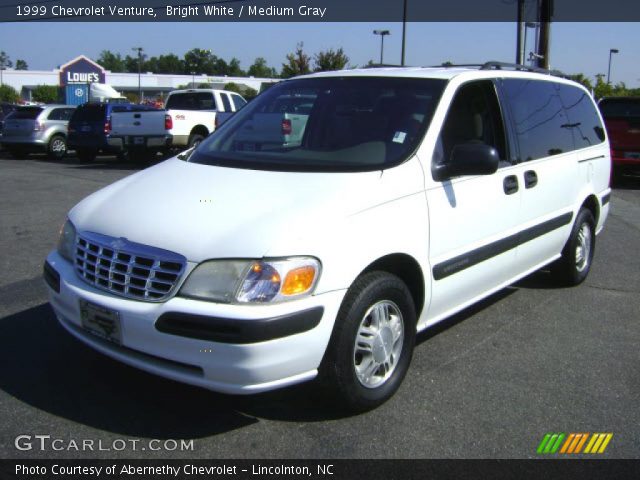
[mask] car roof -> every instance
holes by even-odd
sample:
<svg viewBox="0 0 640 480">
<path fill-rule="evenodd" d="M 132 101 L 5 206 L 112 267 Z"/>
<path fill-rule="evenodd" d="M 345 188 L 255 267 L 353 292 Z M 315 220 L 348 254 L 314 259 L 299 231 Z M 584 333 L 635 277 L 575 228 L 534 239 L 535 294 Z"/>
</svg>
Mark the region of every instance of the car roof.
<svg viewBox="0 0 640 480">
<path fill-rule="evenodd" d="M 517 69 L 511 68 L 511 64 L 505 64 L 498 62 L 489 62 L 485 64 L 452 66 L 446 67 L 441 66 L 433 67 L 396 67 L 388 66 L 356 69 L 314 73 L 296 77 L 292 79 L 313 78 L 348 77 L 384 77 L 438 79 L 449 81 L 457 77 L 461 77 L 466 80 L 500 78 L 515 78 L 536 79 L 576 85 L 585 88 L 580 84 L 562 76 L 558 72 L 546 71 L 518 65 Z M 487 64 L 490 68 L 485 68 Z"/>
</svg>

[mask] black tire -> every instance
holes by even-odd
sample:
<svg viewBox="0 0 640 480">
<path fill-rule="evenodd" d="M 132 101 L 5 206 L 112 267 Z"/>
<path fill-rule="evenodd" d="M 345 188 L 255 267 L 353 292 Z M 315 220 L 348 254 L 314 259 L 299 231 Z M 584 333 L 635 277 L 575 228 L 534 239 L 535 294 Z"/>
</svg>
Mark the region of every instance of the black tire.
<svg viewBox="0 0 640 480">
<path fill-rule="evenodd" d="M 581 208 L 577 215 L 569 238 L 562 252 L 561 257 L 552 266 L 552 272 L 559 282 L 565 285 L 574 286 L 583 282 L 586 278 L 590 270 L 594 254 L 596 241 L 595 230 L 595 220 L 591 211 L 585 208 Z M 585 244 L 584 236 L 588 236 L 588 244 Z M 585 255 L 584 249 L 588 250 Z M 587 249 L 584 245 L 588 245 Z"/>
<path fill-rule="evenodd" d="M 356 280 L 347 293 L 339 311 L 328 347 L 320 368 L 320 380 L 325 388 L 331 392 L 340 405 L 353 412 L 365 411 L 379 406 L 391 397 L 398 389 L 409 367 L 415 342 L 416 328 L 416 316 L 414 303 L 406 284 L 396 276 L 386 272 L 377 271 L 365 274 Z M 361 326 L 373 321 L 373 315 L 367 315 L 370 309 L 382 302 L 397 307 L 400 313 L 403 337 L 402 344 L 397 358 L 389 376 L 385 381 L 383 364 L 369 376 L 383 383 L 366 387 L 356 370 L 368 360 L 367 364 L 376 366 L 374 360 L 376 356 L 373 352 L 367 360 L 356 350 L 356 339 Z M 381 328 L 380 335 L 370 344 L 380 346 L 384 343 L 384 349 L 373 347 L 370 351 L 385 352 L 391 343 L 384 342 Z"/>
<path fill-rule="evenodd" d="M 50 140 L 47 147 L 47 153 L 49 158 L 55 160 L 60 160 L 64 158 L 67 152 L 67 146 L 65 137 L 61 135 L 54 135 Z"/>
<path fill-rule="evenodd" d="M 97 155 L 97 151 L 93 149 L 90 149 L 80 148 L 76 150 L 76 155 L 78 159 L 84 162 L 90 162 L 94 161 Z"/>
<path fill-rule="evenodd" d="M 205 137 L 205 136 L 198 133 L 192 133 L 189 138 L 188 145 L 189 149 L 190 148 L 197 146 Z"/>
</svg>

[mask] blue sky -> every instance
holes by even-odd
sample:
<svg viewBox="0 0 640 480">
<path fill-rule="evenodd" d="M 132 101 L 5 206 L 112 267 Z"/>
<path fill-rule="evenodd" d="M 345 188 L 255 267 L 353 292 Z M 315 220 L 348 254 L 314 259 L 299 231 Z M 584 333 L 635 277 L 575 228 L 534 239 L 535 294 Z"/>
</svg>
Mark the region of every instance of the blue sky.
<svg viewBox="0 0 640 480">
<path fill-rule="evenodd" d="M 143 46 L 148 56 L 174 52 L 179 55 L 194 47 L 209 49 L 224 59 L 239 58 L 245 70 L 257 56 L 265 57 L 270 65 L 279 70 L 286 54 L 294 50 L 297 42 L 303 41 L 306 51 L 311 54 L 320 50 L 342 47 L 354 65 L 363 65 L 371 59 L 379 60 L 380 37 L 372 35 L 372 29 L 389 29 L 393 33 L 385 38 L 385 63 L 400 63 L 401 23 L 239 23 L 4 23 L 0 29 L 0 50 L 6 51 L 14 61 L 18 58 L 26 60 L 31 69 L 51 69 L 82 53 L 95 59 L 105 49 L 132 55 L 131 46 Z M 598 73 L 606 74 L 610 48 L 617 48 L 621 53 L 614 55 L 611 79 L 614 84 L 622 80 L 630 87 L 640 87 L 640 23 L 553 23 L 551 33 L 551 66 L 567 73 L 583 73 L 590 77 Z M 515 23 L 409 23 L 407 31 L 407 65 L 434 65 L 448 60 L 457 63 L 476 63 L 488 60 L 515 61 Z M 529 30 L 529 45 L 532 46 L 533 30 Z"/>
</svg>

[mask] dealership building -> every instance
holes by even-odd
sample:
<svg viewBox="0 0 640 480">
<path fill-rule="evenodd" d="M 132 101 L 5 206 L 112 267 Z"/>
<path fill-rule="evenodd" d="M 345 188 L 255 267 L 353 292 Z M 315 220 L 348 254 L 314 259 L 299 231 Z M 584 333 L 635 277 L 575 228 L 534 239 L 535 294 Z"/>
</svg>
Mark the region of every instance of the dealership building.
<svg viewBox="0 0 640 480">
<path fill-rule="evenodd" d="M 89 100 L 90 83 L 107 84 L 121 94 L 142 92 L 142 100 L 164 99 L 167 93 L 180 87 L 193 88 L 206 83 L 211 88 L 223 88 L 228 83 L 234 83 L 260 91 L 263 84 L 270 84 L 278 81 L 277 79 L 267 78 L 173 74 L 156 74 L 151 72 L 133 73 L 117 73 L 106 70 L 100 65 L 83 54 L 51 71 L 23 70 L 17 70 L 7 69 L 2 71 L 2 82 L 16 89 L 24 101 L 32 101 L 32 90 L 40 85 L 60 86 L 62 90 L 61 98 L 66 104 L 81 104 Z"/>
</svg>

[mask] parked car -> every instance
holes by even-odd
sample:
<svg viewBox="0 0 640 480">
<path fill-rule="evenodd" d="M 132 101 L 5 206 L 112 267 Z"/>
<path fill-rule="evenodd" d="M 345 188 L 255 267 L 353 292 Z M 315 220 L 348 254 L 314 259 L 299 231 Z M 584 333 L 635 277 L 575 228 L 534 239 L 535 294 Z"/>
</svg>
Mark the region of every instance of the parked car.
<svg viewBox="0 0 640 480">
<path fill-rule="evenodd" d="M 2 137 L 2 145 L 16 158 L 25 158 L 30 152 L 46 152 L 50 158 L 61 159 L 66 155 L 67 147 L 66 143 L 68 122 L 76 106 L 64 105 L 46 105 L 42 106 L 19 106 L 5 118 Z"/>
<path fill-rule="evenodd" d="M 152 151 L 189 148 L 194 147 L 247 103 L 238 93 L 211 89 L 173 90 L 166 99 L 166 111 L 142 112 L 133 114 L 129 112 L 115 113 L 112 117 L 113 128 L 109 137 L 109 144 L 116 149 L 141 153 Z"/>
<path fill-rule="evenodd" d="M 247 105 L 196 148 L 108 186 L 79 203 L 69 212 L 57 249 L 49 254 L 44 267 L 52 307 L 63 327 L 92 348 L 135 367 L 179 381 L 226 393 L 247 394 L 280 388 L 317 377 L 348 408 L 359 411 L 377 406 L 395 394 L 408 370 L 417 333 L 547 265 L 565 285 L 580 285 L 590 272 L 596 241 L 610 210 L 610 150 L 601 118 L 589 92 L 577 83 L 556 76 L 493 62 L 478 68 L 387 68 L 318 73 L 279 82 Z M 302 93 L 313 100 L 299 145 L 292 147 L 283 137 L 280 149 L 256 139 L 252 150 L 247 126 L 277 99 Z"/>
<path fill-rule="evenodd" d="M 640 173 L 640 97 L 605 97 L 598 103 L 607 130 L 610 143 L 614 178 L 619 177 L 625 173 Z"/>
<path fill-rule="evenodd" d="M 4 126 L 4 121 L 6 117 L 10 113 L 14 111 L 17 106 L 14 104 L 4 102 L 0 102 L 0 142 L 1 142 L 3 126 Z"/>
<path fill-rule="evenodd" d="M 99 153 L 119 155 L 120 159 L 124 157 L 124 150 L 109 143 L 112 133 L 112 115 L 116 112 L 138 112 L 158 111 L 150 106 L 127 103 L 86 103 L 78 107 L 71 118 L 69 123 L 68 148 L 75 150 L 78 158 L 84 161 L 92 161 Z"/>
</svg>

